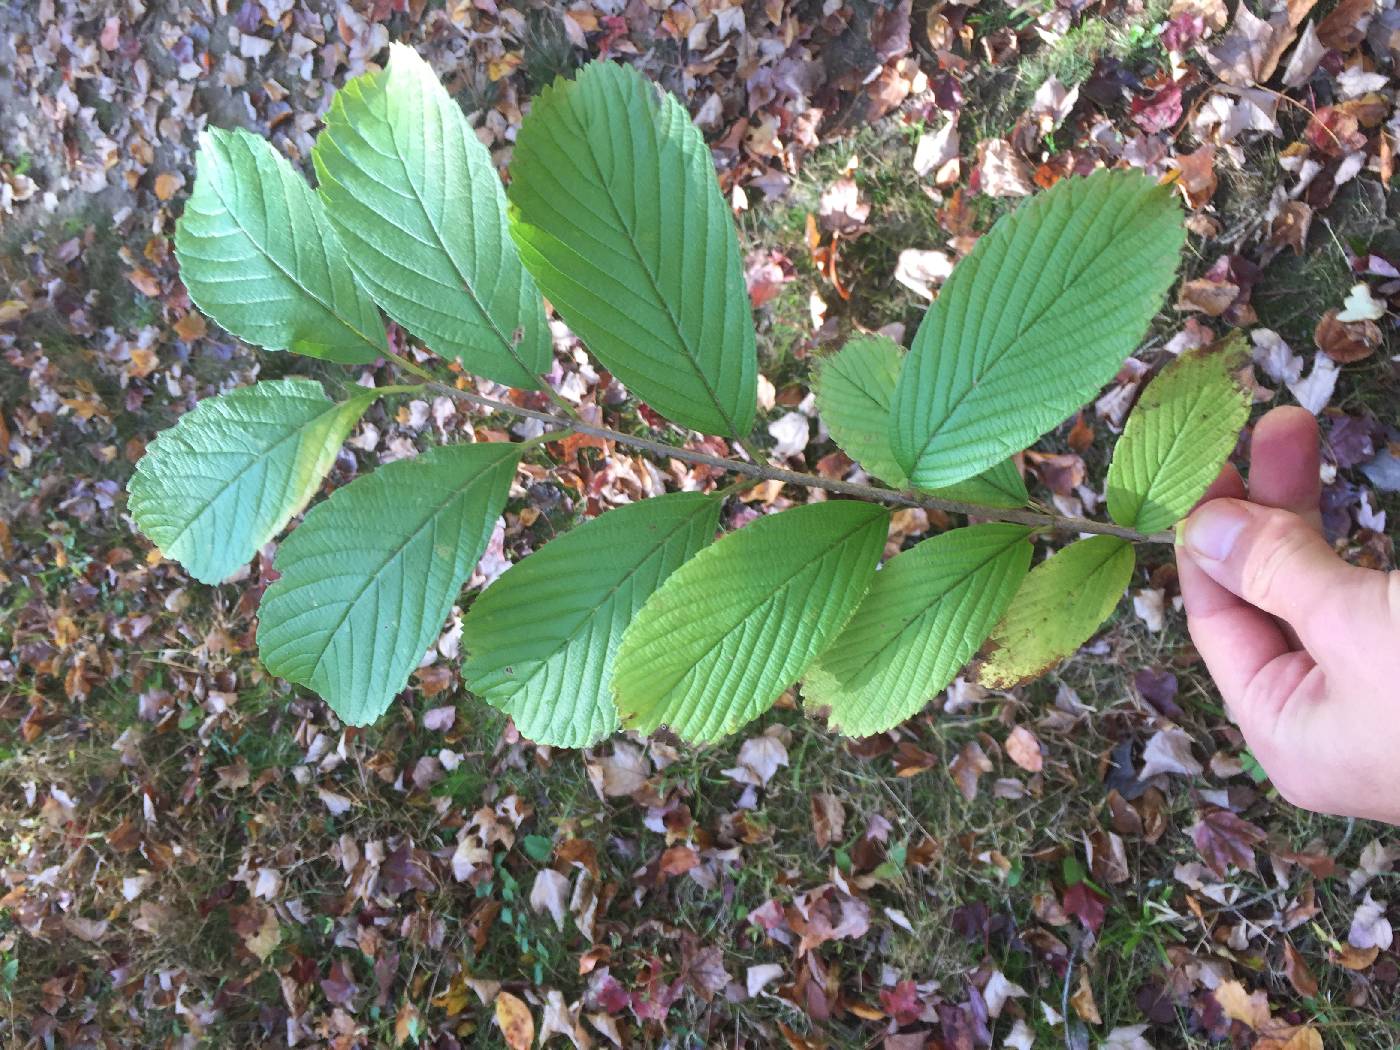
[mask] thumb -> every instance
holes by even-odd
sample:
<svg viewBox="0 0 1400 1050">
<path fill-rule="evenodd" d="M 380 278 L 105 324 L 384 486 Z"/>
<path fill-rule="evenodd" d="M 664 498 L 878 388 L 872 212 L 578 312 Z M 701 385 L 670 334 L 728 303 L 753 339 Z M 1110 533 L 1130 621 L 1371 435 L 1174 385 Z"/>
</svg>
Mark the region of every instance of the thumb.
<svg viewBox="0 0 1400 1050">
<path fill-rule="evenodd" d="M 1261 506 L 1237 499 L 1215 499 L 1200 506 L 1183 525 L 1182 542 L 1204 573 L 1246 602 L 1290 624 L 1306 642 L 1310 629 L 1324 622 L 1338 623 L 1334 614 L 1344 610 L 1348 620 L 1367 612 L 1383 575 L 1347 565 L 1303 518 L 1289 511 Z"/>
</svg>

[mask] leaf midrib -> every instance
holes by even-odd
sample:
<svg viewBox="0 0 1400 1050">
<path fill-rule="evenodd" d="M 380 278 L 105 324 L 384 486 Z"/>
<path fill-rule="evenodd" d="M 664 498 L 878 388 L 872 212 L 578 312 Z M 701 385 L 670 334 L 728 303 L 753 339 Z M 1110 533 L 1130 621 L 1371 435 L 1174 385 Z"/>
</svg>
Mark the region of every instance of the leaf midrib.
<svg viewBox="0 0 1400 1050">
<path fill-rule="evenodd" d="M 379 355 L 383 354 L 383 348 L 345 318 L 331 305 L 280 262 L 244 224 L 225 196 L 221 179 L 212 180 L 213 190 L 224 210 L 239 231 L 269 263 L 297 288 L 301 290 L 326 312 Z M 270 220 L 266 214 L 266 191 L 260 191 L 258 199 L 262 202 L 266 220 L 270 226 Z M 277 171 L 279 182 L 285 173 Z M 320 224 L 316 223 L 318 233 L 323 233 Z M 252 160 L 256 167 L 256 157 Z"/>
<path fill-rule="evenodd" d="M 326 641 L 316 654 L 313 666 L 313 675 L 319 670 L 326 652 L 349 618 L 350 614 L 369 588 L 393 561 L 399 557 L 410 543 L 414 542 L 429 525 L 433 524 L 447 506 L 462 497 L 466 490 L 481 480 L 483 475 L 501 465 L 499 461 L 483 469 L 473 472 L 427 515 L 399 544 L 392 548 L 373 570 L 365 575 L 351 597 L 346 600 L 339 619 L 334 627 L 325 634 Z M 459 550 L 453 550 L 454 564 Z"/>
<path fill-rule="evenodd" d="M 1132 521 L 1124 523 L 1130 527 L 1134 526 L 1148 504 L 1151 497 L 1165 473 L 1165 468 L 1186 436 L 1186 427 L 1174 427 L 1165 450 L 1159 457 L 1158 468 L 1148 480 L 1146 486 L 1136 499 L 1132 511 Z M 1183 412 L 1183 416 L 1189 418 L 1192 413 L 1209 394 L 1208 388 L 1197 391 Z M 1158 406 L 1148 405 L 1139 407 L 1151 409 Z"/>
<path fill-rule="evenodd" d="M 857 674 L 861 674 L 880 656 L 897 643 L 913 624 L 927 615 L 936 602 L 941 601 L 988 565 L 998 560 L 1018 544 L 1026 540 L 1026 535 L 1021 535 L 964 573 L 944 588 L 935 598 L 931 600 L 916 613 L 905 620 L 881 647 L 873 652 L 868 660 L 860 666 Z M 842 691 L 848 691 L 843 682 Z"/>
<path fill-rule="evenodd" d="M 658 281 L 634 236 L 630 225 L 624 221 L 609 183 L 604 177 L 591 138 L 585 133 L 582 138 L 598 184 L 603 190 L 616 222 L 647 280 L 656 299 L 660 303 L 692 370 L 727 426 L 731 437 L 742 438 L 734 419 L 725 409 L 700 365 L 697 357 L 684 333 L 668 299 L 661 292 Z M 661 139 L 655 121 L 662 116 L 660 105 L 649 114 L 649 126 L 657 143 L 658 169 L 662 160 Z M 624 95 L 624 110 L 628 109 Z"/>
<path fill-rule="evenodd" d="M 681 675 L 676 684 L 683 682 L 688 675 L 722 645 L 725 639 L 750 619 L 758 609 L 777 598 L 780 592 L 790 589 L 798 579 L 817 568 L 819 563 L 836 548 L 847 541 L 862 529 L 871 527 L 878 519 L 871 517 L 845 532 L 809 558 L 795 573 L 790 574 L 782 584 L 750 606 L 735 622 L 733 626 L 723 631 L 719 639 L 713 642 L 692 660 L 685 673 Z M 675 689 L 673 684 L 661 697 L 668 696 Z M 654 698 L 652 705 L 654 709 L 659 698 Z M 714 550 L 717 546 L 706 549 Z"/>
<path fill-rule="evenodd" d="M 924 458 L 938 437 L 987 375 L 1026 335 L 1043 321 L 1044 317 L 1059 304 L 1059 297 L 1052 297 L 1028 324 L 1021 325 L 1001 349 L 990 356 L 982 368 L 950 404 L 944 414 L 941 422 L 933 429 L 920 447 L 915 462 L 916 467 Z M 1105 243 L 1078 271 L 1074 276 L 1065 280 L 1066 286 L 1076 280 L 1114 244 L 1114 237 L 1109 236 Z M 1100 198 L 1100 215 L 1105 202 Z M 976 339 L 980 341 L 980 324 Z"/>
<path fill-rule="evenodd" d="M 473 280 L 464 273 L 454 253 L 450 251 L 410 172 L 392 123 L 385 121 L 394 152 L 414 199 L 439 246 L 448 259 L 464 290 L 508 355 L 526 375 L 536 375 L 523 362 L 513 341 L 507 337 L 476 291 Z M 474 134 L 455 106 L 449 118 L 459 120 L 459 130 L 463 135 Z M 467 182 L 469 187 L 472 180 L 470 172 L 471 162 L 464 138 L 462 155 L 467 169 Z M 503 244 L 501 268 L 505 266 L 505 238 Z M 387 76 L 384 89 L 387 98 L 388 82 Z M 431 104 L 425 97 L 424 106 Z"/>
<path fill-rule="evenodd" d="M 334 413 L 346 405 L 348 402 L 330 402 L 329 407 L 314 417 L 299 424 L 260 454 L 256 454 L 217 490 L 181 528 L 166 548 L 171 550 L 199 520 L 212 509 L 213 505 L 230 489 L 241 483 L 245 475 L 255 466 L 272 457 L 290 440 L 301 437 L 307 429 L 323 420 L 326 416 Z M 256 390 L 256 386 L 245 389 Z M 145 475 L 155 480 L 152 475 Z"/>
<path fill-rule="evenodd" d="M 558 644 L 537 660 L 535 669 L 525 676 L 514 680 L 519 683 L 519 689 L 512 691 L 509 698 L 514 699 L 517 692 L 526 688 L 556 655 L 571 644 L 582 626 L 598 613 L 605 603 L 613 599 L 622 586 L 638 573 L 643 565 L 665 546 L 684 528 L 689 528 L 697 515 L 693 513 L 680 522 L 665 536 L 655 544 L 594 604 L 580 615 L 567 630 Z M 707 503 L 698 504 L 699 510 L 708 510 L 711 505 Z M 605 698 L 612 699 L 610 691 Z"/>
</svg>

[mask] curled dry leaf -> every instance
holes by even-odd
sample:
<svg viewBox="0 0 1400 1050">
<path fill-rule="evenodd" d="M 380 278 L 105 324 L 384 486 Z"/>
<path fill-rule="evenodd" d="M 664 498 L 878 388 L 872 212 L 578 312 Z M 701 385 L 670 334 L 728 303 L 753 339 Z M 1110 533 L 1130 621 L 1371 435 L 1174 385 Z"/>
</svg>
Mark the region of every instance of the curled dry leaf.
<svg viewBox="0 0 1400 1050">
<path fill-rule="evenodd" d="M 1383 951 L 1389 950 L 1394 940 L 1393 928 L 1386 915 L 1385 904 L 1375 901 L 1369 890 L 1364 900 L 1355 912 L 1348 936 L 1348 943 L 1354 948 L 1363 950 L 1373 948 Z"/>
<path fill-rule="evenodd" d="M 1174 159 L 1180 176 L 1177 182 L 1190 209 L 1204 208 L 1215 194 L 1218 184 L 1215 168 L 1216 147 L 1208 144 L 1193 152 L 1180 154 Z"/>
<path fill-rule="evenodd" d="M 810 801 L 814 835 L 818 847 L 824 849 L 832 843 L 841 841 L 844 835 L 845 810 L 839 798 L 828 792 L 817 792 L 812 795 Z"/>
<path fill-rule="evenodd" d="M 1192 739 L 1183 729 L 1172 727 L 1158 732 L 1148 742 L 1144 750 L 1143 767 L 1139 774 L 1139 780 L 1147 780 L 1158 774 L 1173 774 L 1190 777 L 1203 773 L 1203 766 L 1191 753 Z"/>
<path fill-rule="evenodd" d="M 1290 940 L 1284 939 L 1284 972 L 1290 983 L 1297 993 L 1306 998 L 1316 997 L 1318 991 L 1318 984 L 1301 953 L 1296 949 Z"/>
<path fill-rule="evenodd" d="M 1272 1018 L 1266 994 L 1262 991 L 1249 992 L 1238 980 L 1227 980 L 1221 982 L 1213 994 L 1227 1017 L 1242 1022 L 1257 1031 L 1265 1031 L 1270 1025 Z"/>
<path fill-rule="evenodd" d="M 948 771 L 964 797 L 969 802 L 974 801 L 978 793 L 978 781 L 981 775 L 992 771 L 992 763 L 976 740 L 967 743 L 960 752 L 949 764 Z"/>
<path fill-rule="evenodd" d="M 1103 1023 L 1094 997 L 1087 970 L 1081 969 L 1078 984 L 1075 991 L 1070 998 L 1070 1004 L 1079 1018 L 1089 1024 L 1099 1025 Z"/>
<path fill-rule="evenodd" d="M 1314 338 L 1316 345 L 1333 360 L 1341 364 L 1353 363 L 1369 357 L 1375 353 L 1381 342 L 1382 336 L 1379 328 L 1372 320 L 1364 320 L 1348 322 L 1340 319 L 1338 310 L 1332 309 L 1325 313 L 1315 329 Z"/>
<path fill-rule="evenodd" d="M 895 280 L 921 297 L 932 300 L 936 286 L 940 285 L 952 273 L 953 261 L 946 253 L 938 250 L 904 249 L 898 257 L 894 274 Z"/>
</svg>

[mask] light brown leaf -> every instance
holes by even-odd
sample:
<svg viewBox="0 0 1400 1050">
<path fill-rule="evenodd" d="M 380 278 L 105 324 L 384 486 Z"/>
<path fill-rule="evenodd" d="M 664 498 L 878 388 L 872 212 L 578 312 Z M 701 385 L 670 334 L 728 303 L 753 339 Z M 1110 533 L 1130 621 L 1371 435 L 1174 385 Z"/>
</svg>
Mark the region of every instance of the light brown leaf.
<svg viewBox="0 0 1400 1050">
<path fill-rule="evenodd" d="M 521 999 L 506 991 L 500 991 L 495 1000 L 495 1019 L 510 1050 L 530 1050 L 534 1040 L 535 1027 L 533 1017 L 528 1007 Z"/>
<path fill-rule="evenodd" d="M 1078 985 L 1074 993 L 1070 998 L 1070 1004 L 1079 1018 L 1087 1023 L 1097 1025 L 1102 1024 L 1102 1019 L 1096 1004 L 1087 971 L 1081 969 Z"/>
<path fill-rule="evenodd" d="M 1227 1017 L 1241 1022 L 1258 1031 L 1266 1030 L 1271 1021 L 1271 1013 L 1266 996 L 1263 991 L 1248 992 L 1240 981 L 1234 980 L 1221 981 L 1213 994 Z"/>
<path fill-rule="evenodd" d="M 810 803 L 814 834 L 817 846 L 822 849 L 834 842 L 840 842 L 844 835 L 844 826 L 845 814 L 843 805 L 838 797 L 828 792 L 818 792 L 811 796 Z"/>
<path fill-rule="evenodd" d="M 1318 983 L 1300 952 L 1296 949 L 1290 940 L 1284 939 L 1284 973 L 1297 993 L 1305 998 L 1314 998 L 1318 992 Z"/>
<path fill-rule="evenodd" d="M 1380 329 L 1373 321 L 1367 320 L 1348 322 L 1339 320 L 1337 308 L 1324 313 L 1315 330 L 1314 339 L 1318 348 L 1338 363 L 1345 364 L 1356 362 L 1372 356 L 1380 345 L 1382 337 Z"/>
<path fill-rule="evenodd" d="M 1004 746 L 1007 755 L 1018 767 L 1033 773 L 1042 771 L 1044 761 L 1040 742 L 1033 732 L 1019 725 L 1012 729 Z"/>
<path fill-rule="evenodd" d="M 974 740 L 969 741 L 949 765 L 947 770 L 968 802 L 974 801 L 978 793 L 978 779 L 982 774 L 990 772 L 993 768 L 991 762 L 979 744 Z"/>
</svg>

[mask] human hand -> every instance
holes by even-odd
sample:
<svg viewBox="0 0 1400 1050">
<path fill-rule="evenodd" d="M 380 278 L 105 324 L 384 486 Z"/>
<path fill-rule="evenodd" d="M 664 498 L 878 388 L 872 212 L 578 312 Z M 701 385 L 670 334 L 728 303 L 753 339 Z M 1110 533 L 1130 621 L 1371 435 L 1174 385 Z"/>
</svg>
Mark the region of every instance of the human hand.
<svg viewBox="0 0 1400 1050">
<path fill-rule="evenodd" d="M 1302 408 L 1277 408 L 1264 415 L 1253 431 L 1248 492 L 1238 472 L 1228 465 L 1180 530 L 1177 549 L 1179 576 L 1191 637 L 1256 758 L 1285 799 L 1305 809 L 1400 823 L 1400 572 L 1386 573 L 1349 566 L 1332 549 L 1321 533 L 1318 434 L 1315 418 Z"/>
</svg>

